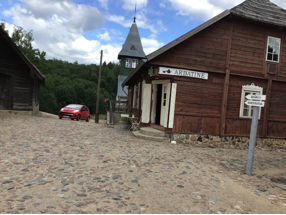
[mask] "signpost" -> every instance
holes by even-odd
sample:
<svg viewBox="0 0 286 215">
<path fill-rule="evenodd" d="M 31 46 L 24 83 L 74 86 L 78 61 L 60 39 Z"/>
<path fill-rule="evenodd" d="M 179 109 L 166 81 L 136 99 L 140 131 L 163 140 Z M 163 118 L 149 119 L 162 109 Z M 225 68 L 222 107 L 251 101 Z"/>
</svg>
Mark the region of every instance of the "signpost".
<svg viewBox="0 0 286 215">
<path fill-rule="evenodd" d="M 257 101 L 248 100 L 244 103 L 247 105 L 249 105 L 253 106 L 253 112 L 251 128 L 249 143 L 249 148 L 247 161 L 246 170 L 246 174 L 248 175 L 252 175 L 253 164 L 255 147 L 257 131 L 258 124 L 259 110 L 260 107 L 264 107 L 264 102 L 260 100 L 265 100 L 267 96 L 263 95 L 255 94 L 257 95 L 247 95 L 246 98 L 255 100 Z"/>
</svg>

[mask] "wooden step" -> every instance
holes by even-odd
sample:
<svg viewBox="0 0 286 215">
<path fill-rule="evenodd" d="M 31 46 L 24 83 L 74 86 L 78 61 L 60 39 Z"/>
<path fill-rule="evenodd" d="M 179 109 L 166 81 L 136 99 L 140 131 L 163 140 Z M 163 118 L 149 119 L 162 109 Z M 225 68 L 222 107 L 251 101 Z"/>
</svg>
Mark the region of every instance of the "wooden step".
<svg viewBox="0 0 286 215">
<path fill-rule="evenodd" d="M 161 142 L 170 142 L 170 139 L 166 137 L 159 137 L 151 136 L 140 133 L 140 131 L 135 131 L 131 133 L 133 134 L 133 135 L 138 138 L 146 140 Z"/>
<path fill-rule="evenodd" d="M 140 133 L 148 136 L 161 137 L 166 137 L 166 133 L 162 131 L 154 129 L 150 127 L 142 127 L 144 128 L 140 128 Z"/>
</svg>

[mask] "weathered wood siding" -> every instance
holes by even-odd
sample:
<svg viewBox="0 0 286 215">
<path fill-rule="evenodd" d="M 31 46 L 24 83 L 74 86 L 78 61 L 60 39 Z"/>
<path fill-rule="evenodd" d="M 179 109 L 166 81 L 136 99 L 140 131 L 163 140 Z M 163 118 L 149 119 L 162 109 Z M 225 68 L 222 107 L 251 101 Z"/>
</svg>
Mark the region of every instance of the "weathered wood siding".
<svg viewBox="0 0 286 215">
<path fill-rule="evenodd" d="M 242 74 L 245 75 L 262 77 L 264 76 L 263 67 L 265 61 L 266 53 L 265 48 L 267 44 L 267 28 L 263 28 L 262 26 L 246 23 L 238 22 L 233 22 L 233 31 L 232 33 L 230 59 L 229 65 L 230 73 Z"/>
<path fill-rule="evenodd" d="M 14 77 L 13 100 L 13 110 L 32 110 L 34 106 L 38 104 L 38 91 L 35 95 L 34 91 L 37 90 L 39 91 L 39 84 L 35 83 L 33 78 L 30 77 L 30 69 L 27 65 L 17 53 L 7 42 L 5 38 L 0 34 L 0 72 Z"/>
<path fill-rule="evenodd" d="M 286 83 L 284 82 L 278 82 L 273 81 L 272 86 L 270 101 L 269 110 L 269 116 L 268 127 L 267 131 L 268 131 L 267 135 L 269 136 L 278 137 L 284 137 L 285 139 L 286 133 Z"/>
<path fill-rule="evenodd" d="M 184 68 L 191 68 L 195 70 L 209 71 L 220 72 L 225 72 L 227 52 L 228 46 L 228 39 L 229 35 L 230 23 L 226 21 L 221 21 L 211 26 L 199 33 L 190 38 L 166 52 L 160 56 L 151 61 L 153 65 L 154 64 L 165 66 Z"/>
<path fill-rule="evenodd" d="M 209 73 L 209 80 L 204 80 L 192 78 L 175 77 L 174 82 L 177 83 L 177 89 L 175 109 L 174 127 L 173 130 L 175 132 L 188 133 L 198 133 L 215 134 L 219 134 L 219 125 L 220 121 L 221 107 L 223 88 L 224 74 L 219 74 Z"/>
</svg>

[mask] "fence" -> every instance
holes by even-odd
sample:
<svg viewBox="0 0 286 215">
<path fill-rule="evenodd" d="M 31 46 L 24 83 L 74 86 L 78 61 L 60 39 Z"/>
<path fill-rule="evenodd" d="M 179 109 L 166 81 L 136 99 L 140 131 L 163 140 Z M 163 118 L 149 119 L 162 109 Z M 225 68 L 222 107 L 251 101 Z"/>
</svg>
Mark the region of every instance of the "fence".
<svg viewBox="0 0 286 215">
<path fill-rule="evenodd" d="M 120 101 L 110 100 L 109 103 L 109 107 L 107 109 L 107 124 L 111 124 L 112 125 L 118 122 L 120 115 L 127 107 L 128 102 L 126 101 Z"/>
</svg>

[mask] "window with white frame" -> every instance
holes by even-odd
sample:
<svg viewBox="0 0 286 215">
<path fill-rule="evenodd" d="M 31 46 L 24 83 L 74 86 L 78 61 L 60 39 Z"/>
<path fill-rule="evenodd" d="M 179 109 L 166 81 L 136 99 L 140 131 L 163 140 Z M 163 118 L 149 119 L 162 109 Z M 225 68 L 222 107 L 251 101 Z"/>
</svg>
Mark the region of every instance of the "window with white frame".
<svg viewBox="0 0 286 215">
<path fill-rule="evenodd" d="M 267 48 L 267 52 L 266 59 L 267 61 L 276 62 L 278 63 L 279 61 L 280 49 L 281 39 L 279 38 L 270 37 L 269 35 L 268 39 Z"/>
<path fill-rule="evenodd" d="M 136 67 L 138 63 L 138 59 L 126 58 L 126 62 L 125 67 L 128 68 L 136 68 Z"/>
<path fill-rule="evenodd" d="M 253 84 L 249 85 L 242 86 L 241 98 L 240 109 L 240 113 L 239 117 L 244 118 L 252 118 L 253 112 L 253 106 L 247 105 L 245 103 L 248 99 L 245 97 L 248 95 L 256 95 L 258 92 L 261 96 L 264 88 L 256 86 L 252 83 Z M 261 107 L 259 110 L 259 118 L 260 120 Z"/>
</svg>

